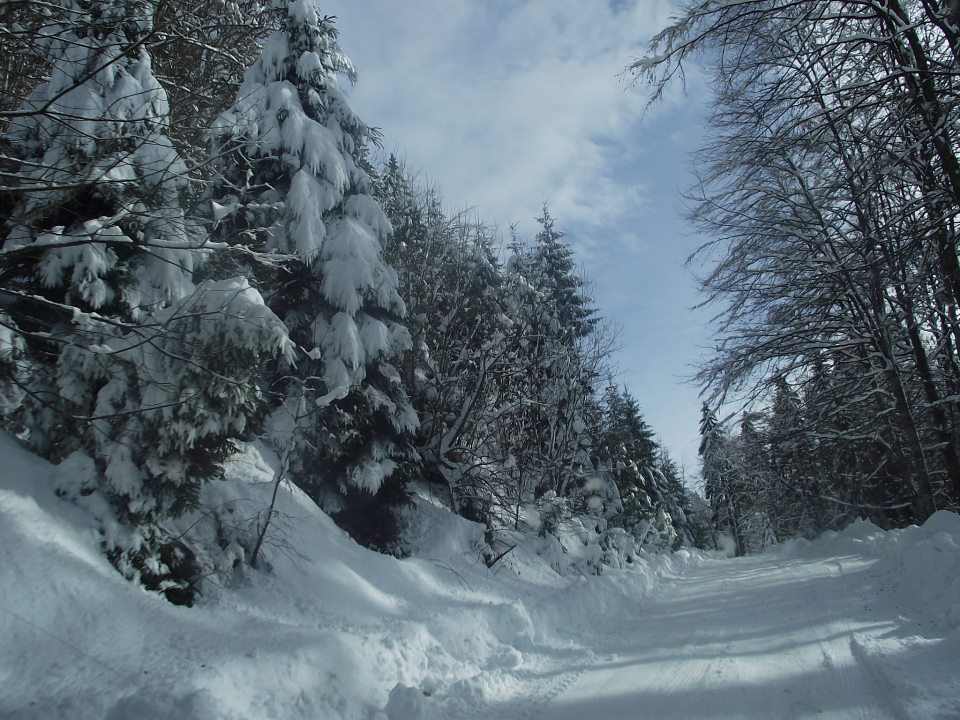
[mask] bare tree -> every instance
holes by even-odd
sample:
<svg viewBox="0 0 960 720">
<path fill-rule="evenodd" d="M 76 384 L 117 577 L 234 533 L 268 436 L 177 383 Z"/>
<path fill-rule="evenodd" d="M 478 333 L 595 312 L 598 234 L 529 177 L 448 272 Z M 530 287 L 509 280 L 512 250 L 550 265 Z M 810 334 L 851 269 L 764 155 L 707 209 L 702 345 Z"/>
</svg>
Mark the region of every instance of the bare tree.
<svg viewBox="0 0 960 720">
<path fill-rule="evenodd" d="M 702 281 L 707 303 L 719 307 L 717 351 L 698 376 L 717 398 L 743 390 L 748 398 L 763 399 L 783 377 L 806 383 L 826 353 L 833 372 L 857 380 L 842 397 L 851 403 L 867 396 L 881 408 L 879 414 L 845 429 L 851 438 L 871 432 L 887 438 L 886 455 L 900 470 L 884 474 L 892 516 L 907 498 L 919 519 L 960 501 L 960 466 L 952 387 L 956 382 L 956 183 L 956 36 L 946 6 L 928 2 L 807 2 L 764 0 L 729 3 L 710 1 L 686 3 L 676 21 L 652 40 L 650 55 L 628 69 L 649 82 L 657 98 L 695 52 L 703 52 L 711 64 L 714 92 L 713 139 L 703 151 L 707 169 L 693 195 L 693 220 L 711 239 L 696 254 L 714 265 Z"/>
</svg>

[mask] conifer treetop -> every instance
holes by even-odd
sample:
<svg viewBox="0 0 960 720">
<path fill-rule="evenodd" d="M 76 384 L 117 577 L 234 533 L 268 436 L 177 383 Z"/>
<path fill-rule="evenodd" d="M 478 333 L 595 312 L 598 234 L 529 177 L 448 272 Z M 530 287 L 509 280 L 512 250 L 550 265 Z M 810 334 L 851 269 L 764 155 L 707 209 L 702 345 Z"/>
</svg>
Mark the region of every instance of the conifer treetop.
<svg viewBox="0 0 960 720">
<path fill-rule="evenodd" d="M 156 79 L 144 43 L 153 27 L 153 6 L 146 2 L 111 3 L 100 0 L 69 0 L 58 4 L 48 29 L 40 41 L 51 69 L 48 80 L 39 84 L 11 120 L 4 138 L 17 153 L 21 162 L 16 178 L 19 201 L 11 214 L 5 250 L 35 263 L 30 270 L 46 289 L 63 288 L 68 300 L 98 311 L 109 309 L 132 319 L 192 292 L 192 273 L 203 257 L 195 251 L 203 244 L 185 217 L 179 199 L 188 182 L 186 167 L 167 135 L 169 106 L 165 92 Z M 130 254 L 123 246 L 137 247 L 134 259 L 119 259 Z"/>
</svg>

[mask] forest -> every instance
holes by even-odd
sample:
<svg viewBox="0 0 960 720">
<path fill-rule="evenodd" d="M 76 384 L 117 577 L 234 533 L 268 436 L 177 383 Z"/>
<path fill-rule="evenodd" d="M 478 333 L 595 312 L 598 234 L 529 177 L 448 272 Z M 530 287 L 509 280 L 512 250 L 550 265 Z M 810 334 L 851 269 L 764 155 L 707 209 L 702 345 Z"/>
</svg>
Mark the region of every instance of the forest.
<svg viewBox="0 0 960 720">
<path fill-rule="evenodd" d="M 27 449 L 74 470 L 56 490 L 99 518 L 103 552 L 123 575 L 184 605 L 224 565 L 257 567 L 277 533 L 279 488 L 296 486 L 362 545 L 401 557 L 413 486 L 426 483 L 454 513 L 484 526 L 490 565 L 512 550 L 517 533 L 561 534 L 573 526 L 598 548 L 594 572 L 643 548 L 715 547 L 729 539 L 739 555 L 797 536 L 812 537 L 865 516 L 884 528 L 904 526 L 960 504 L 960 310 L 956 225 L 960 178 L 957 144 L 958 11 L 948 2 L 901 0 L 687 2 L 623 75 L 654 103 L 696 63 L 706 60 L 714 104 L 697 183 L 688 196 L 691 219 L 705 241 L 693 258 L 710 268 L 699 280 L 705 306 L 714 309 L 712 349 L 695 378 L 705 397 L 701 427 L 703 499 L 692 489 L 615 371 L 616 318 L 602 318 L 563 229 L 545 203 L 534 238 L 450 209 L 438 189 L 381 148 L 381 133 L 355 114 L 346 91 L 357 73 L 339 44 L 336 22 L 308 0 L 129 0 L 17 0 L 0 4 L 0 220 L 0 375 L 3 427 Z M 254 444 L 276 454 L 273 501 L 238 521 L 230 507 L 210 506 L 203 497 L 233 455 Z M 173 524 L 186 516 L 207 527 L 202 543 Z"/>
<path fill-rule="evenodd" d="M 16 720 L 489 720 L 678 718 L 936 720 L 960 717 L 960 294 L 957 224 L 960 201 L 960 0 L 526 0 L 504 3 L 365 0 L 336 17 L 317 0 L 0 0 L 0 717 Z M 461 172 L 436 181 L 363 103 L 363 77 L 348 56 L 353 42 L 391 59 L 371 94 L 401 99 L 413 147 L 426 136 Z M 462 179 L 475 192 L 517 195 L 551 176 L 524 221 L 491 213 L 521 205 L 464 205 Z M 695 334 L 703 353 L 686 375 L 698 398 L 661 373 L 665 356 Z M 666 308 L 676 282 L 658 277 L 668 259 L 698 293 L 686 324 Z M 682 175 L 663 160 L 693 139 L 697 147 L 673 212 L 662 189 Z M 674 252 L 682 242 L 658 218 L 683 214 L 693 236 L 685 266 Z M 614 270 L 591 278 L 586 258 L 603 250 L 630 284 L 617 290 Z M 452 102 L 478 118 L 451 143 Z M 615 311 L 651 320 L 629 343 Z M 696 469 L 671 431 L 685 425 L 699 450 Z M 578 143 L 577 162 L 550 162 Z"/>
<path fill-rule="evenodd" d="M 960 166 L 957 155 L 960 6 L 952 2 L 900 0 L 825 2 L 688 2 L 651 43 L 650 55 L 629 67 L 657 96 L 682 75 L 692 56 L 707 56 L 713 100 L 710 137 L 701 151 L 701 174 L 688 196 L 691 220 L 706 239 L 695 255 L 710 268 L 700 279 L 703 303 L 715 310 L 713 350 L 696 375 L 706 396 L 701 425 L 702 474 L 716 524 L 726 529 L 742 552 L 800 533 L 811 536 L 863 516 L 886 528 L 921 522 L 939 509 L 956 510 L 960 502 L 958 320 L 960 269 L 957 253 L 957 210 L 960 199 Z M 719 407 L 728 408 L 726 426 L 718 421 Z"/>
<path fill-rule="evenodd" d="M 393 154 L 382 158 L 379 133 L 354 114 L 344 91 L 356 72 L 339 45 L 336 24 L 307 0 L 266 5 L 252 0 L 140 1 L 73 0 L 59 3 L 9 2 L 0 9 L 5 47 L 0 115 L 3 233 L 0 328 L 5 429 L 49 461 L 84 468 L 56 490 L 101 518 L 104 552 L 124 575 L 179 602 L 190 604 L 200 583 L 228 558 L 256 567 L 274 529 L 274 502 L 237 523 L 231 510 L 204 504 L 203 487 L 223 476 L 224 463 L 246 443 L 262 443 L 278 456 L 274 493 L 287 482 L 301 489 L 362 545 L 403 555 L 398 515 L 411 501 L 409 483 L 425 481 L 441 493 L 452 511 L 487 527 L 490 563 L 511 547 L 501 530 L 549 533 L 570 520 L 589 527 L 597 545 L 675 547 L 696 542 L 681 473 L 644 420 L 638 402 L 616 379 L 610 356 L 617 334 L 597 312 L 564 234 L 545 205 L 534 238 L 504 237 L 478 219 L 447 210 L 440 190 L 418 180 Z M 194 513 L 215 529 L 216 548 L 172 529 L 171 522 Z"/>
</svg>

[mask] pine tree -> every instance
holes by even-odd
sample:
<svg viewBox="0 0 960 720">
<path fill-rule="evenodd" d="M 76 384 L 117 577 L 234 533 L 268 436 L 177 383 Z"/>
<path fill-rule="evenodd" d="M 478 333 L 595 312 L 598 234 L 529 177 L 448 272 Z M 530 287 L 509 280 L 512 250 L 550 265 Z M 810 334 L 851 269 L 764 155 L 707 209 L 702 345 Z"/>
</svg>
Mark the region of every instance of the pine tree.
<svg viewBox="0 0 960 720">
<path fill-rule="evenodd" d="M 151 28 L 151 5 L 144 1 L 119 5 L 88 0 L 61 3 L 48 18 L 42 45 L 43 60 L 51 69 L 48 79 L 37 85 L 8 125 L 3 140 L 17 155 L 11 177 L 13 206 L 6 221 L 3 262 L 3 293 L 18 334 L 27 338 L 26 371 L 18 374 L 25 397 L 17 423 L 31 446 L 51 459 L 60 459 L 84 443 L 76 422 L 93 414 L 99 361 L 88 353 L 70 363 L 64 350 L 98 345 L 192 290 L 191 270 L 198 264 L 197 241 L 177 204 L 184 185 L 184 167 L 166 135 L 168 107 L 166 97 L 153 76 L 149 57 L 140 44 Z"/>
<path fill-rule="evenodd" d="M 652 431 L 642 417 L 637 403 L 627 390 L 610 383 L 603 393 L 604 420 L 601 431 L 596 440 L 596 450 L 601 456 L 602 462 L 610 468 L 619 491 L 624 509 L 618 523 L 630 531 L 645 537 L 656 529 L 659 498 L 654 488 L 657 448 Z"/>
<path fill-rule="evenodd" d="M 656 471 L 659 482 L 658 494 L 661 505 L 668 514 L 676 535 L 676 547 L 684 546 L 691 547 L 695 546 L 695 530 L 692 525 L 690 509 L 687 490 L 684 486 L 680 469 L 667 450 L 663 445 L 659 445 L 656 463 Z"/>
<path fill-rule="evenodd" d="M 804 410 L 800 396 L 783 378 L 779 378 L 775 385 L 768 426 L 771 473 L 781 487 L 775 499 L 777 506 L 773 513 L 778 517 L 781 534 L 785 537 L 799 532 L 811 536 L 824 530 L 820 497 L 819 480 L 812 470 L 814 447 L 810 440 Z"/>
<path fill-rule="evenodd" d="M 602 419 L 592 431 L 595 451 L 599 457 L 599 464 L 612 475 L 622 502 L 622 510 L 614 522 L 629 531 L 644 543 L 661 547 L 691 546 L 695 542 L 687 515 L 687 498 L 679 470 L 667 452 L 654 438 L 654 433 L 642 416 L 639 405 L 626 388 L 621 388 L 611 382 L 604 391 L 602 398 Z"/>
<path fill-rule="evenodd" d="M 248 71 L 235 103 L 214 126 L 218 144 L 234 168 L 225 174 L 225 224 L 236 227 L 254 251 L 273 256 L 277 277 L 266 291 L 268 302 L 289 328 L 293 341 L 305 352 L 294 369 L 277 371 L 273 386 L 286 398 L 272 420 L 274 439 L 290 456 L 291 476 L 357 537 L 372 545 L 383 546 L 392 531 L 390 513 L 382 509 L 405 499 L 397 465 L 411 458 L 410 435 L 418 423 L 393 364 L 410 345 L 410 335 L 400 320 L 406 311 L 397 291 L 398 275 L 383 259 L 383 246 L 392 229 L 379 204 L 371 197 L 372 183 L 362 166 L 363 146 L 377 137 L 353 112 L 339 85 L 338 75 L 354 76 L 353 66 L 340 49 L 332 19 L 320 17 L 312 0 L 299 0 L 278 6 L 280 29 L 268 39 L 259 58 Z"/>
<path fill-rule="evenodd" d="M 415 376 L 418 369 L 423 367 L 426 350 L 424 342 L 431 320 L 436 321 L 435 304 L 447 289 L 438 287 L 437 283 L 450 241 L 448 235 L 449 225 L 436 206 L 438 202 L 431 192 L 421 198 L 414 197 L 414 188 L 397 158 L 392 154 L 374 182 L 375 197 L 383 208 L 393 230 L 384 248 L 384 258 L 398 273 L 398 291 L 407 309 L 407 326 L 412 337 L 410 350 L 403 359 L 401 372 L 407 392 L 419 413 L 420 409 L 416 402 L 417 390 Z"/>
<path fill-rule="evenodd" d="M 514 242 L 514 254 L 508 264 L 509 314 L 513 322 L 511 343 L 522 371 L 514 380 L 517 394 L 526 399 L 523 422 L 517 424 L 524 436 L 515 441 L 514 458 L 529 457 L 535 494 L 539 496 L 550 491 L 562 496 L 576 492 L 582 486 L 585 471 L 589 466 L 590 444 L 585 413 L 587 401 L 592 395 L 602 355 L 590 337 L 595 321 L 589 298 L 582 293 L 583 281 L 574 271 L 572 253 L 545 207 L 535 245 L 528 249 Z"/>
<path fill-rule="evenodd" d="M 164 92 L 153 76 L 150 57 L 140 45 L 152 26 L 152 4 L 145 1 L 118 4 L 94 0 L 63 2 L 57 12 L 61 19 L 48 36 L 47 59 L 52 68 L 49 80 L 38 86 L 9 126 L 5 140 L 19 153 L 18 202 L 9 219 L 5 245 L 6 287 L 40 287 L 46 299 L 129 320 L 137 320 L 159 307 L 192 291 L 191 271 L 200 263 L 196 248 L 203 242 L 185 219 L 179 201 L 187 184 L 186 169 L 167 136 L 169 106 Z"/>
<path fill-rule="evenodd" d="M 760 552 L 764 548 L 789 535 L 782 521 L 785 516 L 782 510 L 788 500 L 783 493 L 783 482 L 771 468 L 768 435 L 761 426 L 765 418 L 757 413 L 747 413 L 741 418 L 739 434 L 729 440 L 730 447 L 727 486 L 738 512 L 742 549 L 744 553 Z"/>
<path fill-rule="evenodd" d="M 75 377 L 82 367 L 61 367 L 63 346 L 96 344 L 113 335 L 119 324 L 134 325 L 155 310 L 193 291 L 191 272 L 199 262 L 198 240 L 179 208 L 179 197 L 186 183 L 184 167 L 166 135 L 168 107 L 165 94 L 152 74 L 150 58 L 140 44 L 151 28 L 151 3 L 133 2 L 120 5 L 89 0 L 61 3 L 46 29 L 44 59 L 52 69 L 48 79 L 37 86 L 9 124 L 4 140 L 17 154 L 13 208 L 6 223 L 3 263 L 3 290 L 18 331 L 29 338 L 30 368 L 22 419 L 31 447 L 56 460 L 78 447 L 78 434 L 70 418 L 90 415 L 91 406 L 70 405 L 70 384 L 94 384 L 94 379 Z M 86 325 L 74 322 L 75 310 L 85 313 Z"/>
<path fill-rule="evenodd" d="M 713 525 L 716 531 L 730 534 L 734 544 L 735 552 L 739 555 L 745 551 L 742 523 L 743 518 L 740 504 L 743 499 L 738 492 L 736 479 L 734 475 L 735 467 L 732 461 L 732 449 L 729 437 L 722 427 L 714 411 L 705 402 L 702 407 L 700 429 L 701 440 L 698 453 L 702 460 L 702 475 L 704 483 L 704 495 L 711 508 Z"/>
<path fill-rule="evenodd" d="M 548 206 L 544 204 L 543 213 L 536 221 L 542 226 L 535 239 L 535 246 L 528 264 L 529 277 L 543 294 L 545 303 L 549 307 L 556 330 L 560 331 L 563 337 L 573 340 L 586 336 L 596 324 L 595 311 L 590 305 L 592 299 L 583 293 L 584 281 L 576 272 L 572 250 L 563 240 L 565 234 L 556 228 L 554 219 L 550 214 Z"/>
<path fill-rule="evenodd" d="M 393 232 L 384 250 L 386 259 L 401 273 L 402 266 L 413 266 L 415 262 L 404 262 L 405 257 L 415 248 L 424 244 L 427 227 L 426 215 L 430 212 L 414 196 L 414 190 L 404 168 L 395 155 L 391 154 L 383 168 L 376 178 L 374 184 L 375 194 L 392 226 Z M 401 280 L 401 296 L 405 298 L 414 293 L 409 288 L 404 292 L 403 281 Z M 427 202 L 433 201 L 430 197 Z"/>
</svg>

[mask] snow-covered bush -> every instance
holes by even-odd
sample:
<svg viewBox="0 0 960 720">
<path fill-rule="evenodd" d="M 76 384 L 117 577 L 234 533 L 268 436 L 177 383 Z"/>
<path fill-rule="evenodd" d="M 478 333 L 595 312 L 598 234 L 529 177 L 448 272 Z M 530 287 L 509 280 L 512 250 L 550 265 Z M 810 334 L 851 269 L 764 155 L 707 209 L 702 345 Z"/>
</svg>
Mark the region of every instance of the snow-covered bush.
<svg viewBox="0 0 960 720">
<path fill-rule="evenodd" d="M 120 569 L 150 587 L 168 589 L 195 582 L 191 549 L 185 543 L 171 539 L 164 522 L 196 508 L 203 482 L 221 476 L 223 462 L 236 448 L 236 440 L 253 436 L 266 410 L 258 383 L 260 370 L 269 358 L 292 356 L 292 347 L 283 325 L 243 279 L 203 284 L 190 296 L 152 315 L 152 323 L 127 332 L 105 335 L 94 322 L 87 336 L 98 341 L 93 347 L 67 347 L 61 355 L 58 393 L 76 407 L 93 407 L 87 431 L 79 439 L 95 461 L 102 479 L 98 487 L 109 499 L 119 522 L 135 530 L 106 538 L 107 549 Z"/>
<path fill-rule="evenodd" d="M 666 551 L 674 547 L 676 537 L 669 516 L 661 510 L 658 517 L 651 519 L 644 529 L 629 531 L 613 524 L 603 515 L 584 506 L 580 499 L 558 496 L 550 490 L 540 498 L 523 505 L 519 515 L 520 521 L 513 527 L 487 532 L 489 547 L 486 554 L 488 563 L 497 562 L 508 554 L 510 547 L 521 545 L 536 547 L 535 551 L 550 568 L 562 575 L 573 573 L 600 575 L 608 568 L 621 569 L 632 565 L 642 554 Z"/>
</svg>

